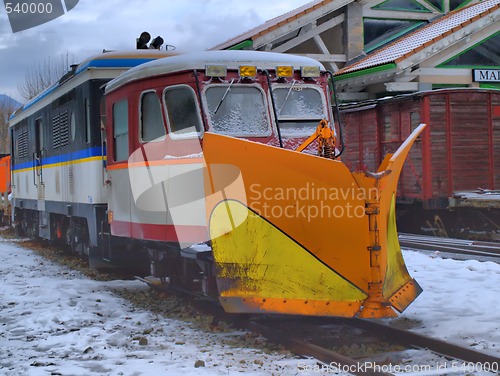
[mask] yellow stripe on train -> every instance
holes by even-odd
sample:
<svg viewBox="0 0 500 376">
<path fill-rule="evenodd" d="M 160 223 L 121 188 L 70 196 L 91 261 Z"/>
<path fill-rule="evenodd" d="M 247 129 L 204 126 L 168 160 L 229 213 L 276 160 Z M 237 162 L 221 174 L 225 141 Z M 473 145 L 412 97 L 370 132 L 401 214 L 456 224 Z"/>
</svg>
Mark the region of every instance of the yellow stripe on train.
<svg viewBox="0 0 500 376">
<path fill-rule="evenodd" d="M 48 164 L 47 165 L 43 164 L 40 166 L 35 167 L 37 168 L 42 168 L 42 169 L 59 167 L 71 165 L 91 162 L 96 161 L 101 161 L 106 160 L 106 158 L 101 156 L 93 156 L 95 157 L 91 157 L 74 160 L 67 161 L 63 162 Z M 24 168 L 24 169 L 13 170 L 13 174 L 24 172 L 28 172 L 27 171 L 31 172 L 35 166 L 31 166 L 33 167 Z"/>
</svg>

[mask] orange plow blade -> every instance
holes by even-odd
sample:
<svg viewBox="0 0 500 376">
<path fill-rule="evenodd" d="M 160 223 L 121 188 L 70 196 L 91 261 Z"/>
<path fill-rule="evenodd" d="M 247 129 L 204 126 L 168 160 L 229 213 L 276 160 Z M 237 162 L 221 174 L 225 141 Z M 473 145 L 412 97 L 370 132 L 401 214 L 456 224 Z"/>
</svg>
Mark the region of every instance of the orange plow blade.
<svg viewBox="0 0 500 376">
<path fill-rule="evenodd" d="M 400 172 L 411 145 L 426 125 L 420 125 L 395 154 L 386 157 L 378 173 L 352 173 L 342 162 L 269 146 L 244 140 L 208 133 L 204 136 L 204 155 L 207 168 L 205 183 L 207 214 L 221 304 L 227 312 L 251 312 L 330 316 L 392 317 L 407 307 L 421 292 L 419 285 L 412 279 L 406 269 L 399 245 L 395 220 L 395 193 Z"/>
</svg>

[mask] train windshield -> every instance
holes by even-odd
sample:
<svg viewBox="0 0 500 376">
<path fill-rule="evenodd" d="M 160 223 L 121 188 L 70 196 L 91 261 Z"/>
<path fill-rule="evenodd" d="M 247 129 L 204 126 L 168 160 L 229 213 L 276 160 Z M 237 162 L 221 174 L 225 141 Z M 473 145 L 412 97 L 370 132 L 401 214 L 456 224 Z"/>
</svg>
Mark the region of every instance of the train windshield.
<svg viewBox="0 0 500 376">
<path fill-rule="evenodd" d="M 234 136 L 252 136 L 257 137 L 270 135 L 270 124 L 263 90 L 259 86 L 235 84 L 234 80 L 225 85 L 214 85 L 208 86 L 205 92 L 206 102 L 208 108 L 210 127 L 212 131 L 216 133 Z"/>
<path fill-rule="evenodd" d="M 323 119 L 330 119 L 325 110 L 326 108 L 324 97 L 322 93 L 317 87 L 300 84 L 295 80 L 291 84 L 285 85 L 277 85 L 273 87 L 273 92 L 281 133 L 285 137 L 296 137 L 309 136 L 314 133 L 319 122 Z"/>
</svg>

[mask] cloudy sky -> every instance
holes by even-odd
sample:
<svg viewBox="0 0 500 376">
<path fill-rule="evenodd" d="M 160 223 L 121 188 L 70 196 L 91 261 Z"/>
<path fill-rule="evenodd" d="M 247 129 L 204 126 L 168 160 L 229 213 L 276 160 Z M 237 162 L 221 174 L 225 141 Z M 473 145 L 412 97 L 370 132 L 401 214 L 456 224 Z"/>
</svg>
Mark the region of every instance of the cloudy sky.
<svg viewBox="0 0 500 376">
<path fill-rule="evenodd" d="M 19 100 L 18 84 L 23 81 L 27 70 L 51 57 L 58 57 L 69 54 L 79 61 L 104 49 L 115 50 L 135 49 L 135 39 L 143 31 L 148 31 L 154 37 L 158 35 L 162 36 L 166 44 L 175 45 L 177 50 L 189 52 L 204 50 L 234 37 L 272 18 L 305 4 L 309 0 L 253 0 L 249 1 L 237 0 L 80 0 L 77 6 L 66 14 L 52 21 L 30 29 L 13 33 L 8 20 L 5 7 L 0 2 L 0 94 L 6 94 Z"/>
</svg>

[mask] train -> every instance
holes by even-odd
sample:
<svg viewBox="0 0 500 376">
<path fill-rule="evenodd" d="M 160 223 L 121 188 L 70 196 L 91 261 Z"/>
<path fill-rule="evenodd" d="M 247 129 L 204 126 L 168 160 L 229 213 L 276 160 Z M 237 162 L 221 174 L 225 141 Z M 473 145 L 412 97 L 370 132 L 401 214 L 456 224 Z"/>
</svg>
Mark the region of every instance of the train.
<svg viewBox="0 0 500 376">
<path fill-rule="evenodd" d="M 14 113 L 9 121 L 11 141 L 11 164 L 12 176 L 11 185 L 13 201 L 13 223 L 20 234 L 67 244 L 78 253 L 87 255 L 89 246 L 97 246 L 100 221 L 106 210 L 107 200 L 103 187 L 104 179 L 103 169 L 106 159 L 106 146 L 101 127 L 100 110 L 103 95 L 100 87 L 132 67 L 156 59 L 172 55 L 172 53 L 154 50 L 122 52 L 109 51 L 89 58 L 72 67 L 59 81 L 25 104 Z"/>
<path fill-rule="evenodd" d="M 10 183 L 11 175 L 10 167 L 11 161 L 10 154 L 0 154 L 0 223 L 2 226 L 6 226 L 10 225 L 11 207 L 9 197 L 11 186 L 11 181 Z"/>
<path fill-rule="evenodd" d="M 18 110 L 10 119 L 13 224 L 21 234 L 63 244 L 88 258 L 91 268 L 147 266 L 152 276 L 174 288 L 188 289 L 217 300 L 227 312 L 376 318 L 393 317 L 404 310 L 422 291 L 406 268 L 397 237 L 395 206 L 398 177 L 412 145 L 426 125 L 421 123 L 394 153 L 388 154 L 376 171 L 351 172 L 339 157 L 345 150 L 335 104 L 331 73 L 321 63 L 306 57 L 258 51 L 208 51 L 159 57 L 104 52 L 76 66 L 59 83 Z"/>
<path fill-rule="evenodd" d="M 353 170 L 373 170 L 382 160 L 385 154 L 393 152 L 420 122 L 430 124 L 413 147 L 403 168 L 397 194 L 397 222 L 399 231 L 447 237 L 500 241 L 500 175 L 496 172 L 500 163 L 500 91 L 492 89 L 470 88 L 448 88 L 402 95 L 357 103 L 344 104 L 341 111 L 347 147 L 342 160 Z"/>
</svg>

